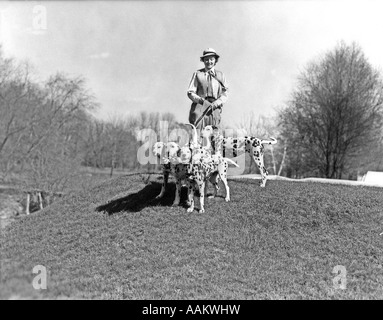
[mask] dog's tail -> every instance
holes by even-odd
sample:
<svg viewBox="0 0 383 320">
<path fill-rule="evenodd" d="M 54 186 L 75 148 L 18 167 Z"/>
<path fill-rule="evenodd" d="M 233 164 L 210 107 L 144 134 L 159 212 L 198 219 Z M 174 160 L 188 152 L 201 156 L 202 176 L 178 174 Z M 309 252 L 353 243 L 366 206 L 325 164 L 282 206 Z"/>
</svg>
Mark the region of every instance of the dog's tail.
<svg viewBox="0 0 383 320">
<path fill-rule="evenodd" d="M 198 140 L 196 128 L 193 124 L 188 123 L 186 124 L 192 126 L 194 133 L 192 140 L 193 145 L 196 146 L 198 145 Z"/>
<path fill-rule="evenodd" d="M 237 167 L 239 167 L 239 165 L 229 158 L 224 158 L 224 159 L 232 164 Z"/>
<path fill-rule="evenodd" d="M 261 144 L 263 145 L 268 144 L 270 145 L 278 143 L 277 142 L 277 140 L 275 138 L 271 137 L 270 139 L 272 140 L 261 140 Z"/>
</svg>

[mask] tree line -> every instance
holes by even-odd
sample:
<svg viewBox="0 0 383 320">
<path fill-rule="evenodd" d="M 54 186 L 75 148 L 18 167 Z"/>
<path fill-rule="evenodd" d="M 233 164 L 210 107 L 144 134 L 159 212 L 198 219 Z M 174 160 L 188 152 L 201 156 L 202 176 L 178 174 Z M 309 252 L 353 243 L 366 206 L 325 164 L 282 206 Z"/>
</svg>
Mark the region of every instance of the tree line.
<svg viewBox="0 0 383 320">
<path fill-rule="evenodd" d="M 136 131 L 142 128 L 151 128 L 158 130 L 159 120 L 168 121 L 170 128 L 176 126 L 175 116 L 169 113 L 165 114 L 142 112 L 137 115 L 105 120 L 96 119 L 92 114 L 99 106 L 83 77 L 70 77 L 62 73 L 57 73 L 51 76 L 45 81 L 38 81 L 32 71 L 31 65 L 25 62 L 20 62 L 12 58 L 6 58 L 0 49 L 0 181 L 22 181 L 24 186 L 51 191 L 61 191 L 70 179 L 81 175 L 83 167 L 108 168 L 117 168 L 140 171 L 141 167 L 137 160 L 136 151 L 141 144 L 136 137 Z"/>
</svg>

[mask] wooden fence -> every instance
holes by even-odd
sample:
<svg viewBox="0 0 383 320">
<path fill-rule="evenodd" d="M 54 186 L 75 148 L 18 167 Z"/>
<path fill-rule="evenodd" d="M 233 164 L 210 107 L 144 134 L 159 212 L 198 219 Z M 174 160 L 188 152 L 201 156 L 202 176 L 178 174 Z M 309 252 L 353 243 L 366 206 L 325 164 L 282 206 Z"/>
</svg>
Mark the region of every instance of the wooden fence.
<svg viewBox="0 0 383 320">
<path fill-rule="evenodd" d="M 0 190 L 5 190 L 14 191 L 18 193 L 23 193 L 26 198 L 25 212 L 28 216 L 31 212 L 31 205 L 36 203 L 40 210 L 54 202 L 52 200 L 56 197 L 61 197 L 66 194 L 63 192 L 54 192 L 38 189 L 31 189 L 12 187 L 8 186 L 0 185 Z"/>
</svg>

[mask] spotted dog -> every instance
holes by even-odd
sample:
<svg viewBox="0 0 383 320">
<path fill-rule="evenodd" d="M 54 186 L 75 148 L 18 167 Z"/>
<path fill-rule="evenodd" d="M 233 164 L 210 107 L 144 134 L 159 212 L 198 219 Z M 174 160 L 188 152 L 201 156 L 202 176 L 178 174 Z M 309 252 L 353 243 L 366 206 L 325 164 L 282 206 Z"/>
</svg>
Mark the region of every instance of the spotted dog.
<svg viewBox="0 0 383 320">
<path fill-rule="evenodd" d="M 200 147 L 200 144 L 198 140 L 197 131 L 194 125 L 188 123 L 193 129 L 192 139 L 189 142 L 187 146 L 181 147 L 175 142 L 156 142 L 153 147 L 153 154 L 159 158 L 162 165 L 163 175 L 163 182 L 160 194 L 155 198 L 162 198 L 167 188 L 169 175 L 171 174 L 175 177 L 176 183 L 176 192 L 175 199 L 173 203 L 173 207 L 179 205 L 182 184 L 183 180 L 188 188 L 189 186 L 188 173 L 191 156 L 187 156 L 187 152 Z"/>
<path fill-rule="evenodd" d="M 190 164 L 192 163 L 197 164 L 206 165 L 208 160 L 211 156 L 211 152 L 205 148 L 200 145 L 192 147 L 193 146 L 185 146 L 181 148 L 180 156 L 177 163 Z M 212 175 L 209 180 L 213 185 L 215 189 L 215 192 L 213 196 L 209 196 L 209 198 L 215 197 L 219 189 L 220 176 L 218 175 Z M 193 177 L 191 172 L 192 166 L 189 165 L 188 174 L 188 181 L 192 181 Z M 189 185 L 189 193 L 188 197 L 190 202 L 191 193 L 193 192 L 193 186 Z M 207 186 L 206 184 L 204 193 L 206 196 L 207 190 Z"/>
<path fill-rule="evenodd" d="M 276 144 L 277 142 L 276 138 L 271 138 L 271 140 L 264 140 L 249 136 L 235 138 L 229 137 L 224 137 L 219 132 L 218 128 L 210 125 L 204 128 L 201 132 L 201 137 L 206 139 L 207 145 L 205 146 L 211 150 L 213 154 L 222 154 L 222 156 L 225 156 L 225 152 L 228 148 L 233 150 L 233 156 L 237 158 L 238 151 L 242 151 L 248 152 L 255 163 L 258 167 L 261 175 L 260 187 L 265 187 L 267 179 L 268 173 L 264 165 L 264 145 L 269 144 Z"/>
<path fill-rule="evenodd" d="M 162 198 L 164 195 L 167 188 L 169 175 L 171 174 L 175 177 L 176 183 L 176 192 L 175 199 L 172 206 L 178 206 L 180 202 L 180 198 L 182 183 L 184 180 L 186 185 L 190 184 L 187 179 L 188 175 L 188 163 L 185 164 L 178 160 L 180 155 L 181 149 L 177 143 L 173 142 L 156 142 L 153 147 L 153 154 L 159 158 L 162 166 L 163 176 L 163 181 L 161 191 L 159 195 L 155 198 Z"/>
<path fill-rule="evenodd" d="M 219 189 L 219 179 L 221 179 L 225 187 L 226 194 L 225 201 L 230 201 L 230 191 L 227 181 L 228 161 L 238 167 L 238 165 L 230 159 L 224 158 L 220 155 L 212 155 L 208 149 L 204 148 L 193 150 L 192 160 L 189 166 L 189 181 L 191 182 L 189 186 L 189 200 L 191 205 L 186 212 L 194 212 L 194 194 L 198 193 L 200 205 L 200 212 L 204 214 L 204 200 L 206 192 L 207 183 L 208 179 L 214 186 L 215 190 L 214 196 L 216 196 Z"/>
<path fill-rule="evenodd" d="M 206 166 L 207 164 L 207 159 L 211 156 L 211 152 L 202 147 L 200 144 L 190 144 L 187 146 L 181 147 L 180 151 L 177 155 L 177 157 L 171 157 L 170 162 L 174 165 L 187 165 L 187 169 L 185 174 L 188 178 L 186 184 L 188 188 L 188 205 L 190 205 L 193 198 L 194 187 L 191 183 L 193 180 L 193 176 L 191 163 L 194 162 L 194 163 Z M 218 175 L 212 175 L 209 180 L 213 185 L 215 189 L 214 195 L 208 198 L 215 197 L 219 189 L 220 176 Z M 207 189 L 207 185 L 205 185 L 204 193 L 206 196 Z"/>
</svg>

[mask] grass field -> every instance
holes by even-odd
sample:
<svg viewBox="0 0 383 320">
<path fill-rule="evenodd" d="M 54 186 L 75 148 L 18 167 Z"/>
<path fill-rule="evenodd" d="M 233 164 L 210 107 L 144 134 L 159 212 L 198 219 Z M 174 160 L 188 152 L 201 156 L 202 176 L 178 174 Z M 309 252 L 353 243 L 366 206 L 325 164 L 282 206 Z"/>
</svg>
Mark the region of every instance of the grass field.
<svg viewBox="0 0 383 320">
<path fill-rule="evenodd" d="M 382 233 L 383 194 L 381 188 L 347 186 L 308 182 L 270 181 L 264 189 L 258 187 L 258 180 L 230 180 L 232 202 L 226 203 L 223 198 L 223 187 L 218 198 L 206 200 L 204 213 L 187 213 L 185 207 L 171 207 L 175 186 L 171 183 L 169 193 L 161 200 L 154 199 L 161 189 L 161 177 L 157 175 L 129 175 L 108 180 L 90 189 L 68 195 L 44 210 L 18 220 L 7 227 L 1 237 L 1 281 L 0 298 L 119 299 L 383 299 L 383 237 Z M 47 290 L 36 291 L 31 284 L 34 277 L 32 270 L 35 265 L 44 265 L 48 272 Z M 333 268 L 339 265 L 346 267 L 346 289 L 342 290 L 335 286 Z M 183 200 L 187 195 L 183 189 Z"/>
</svg>

